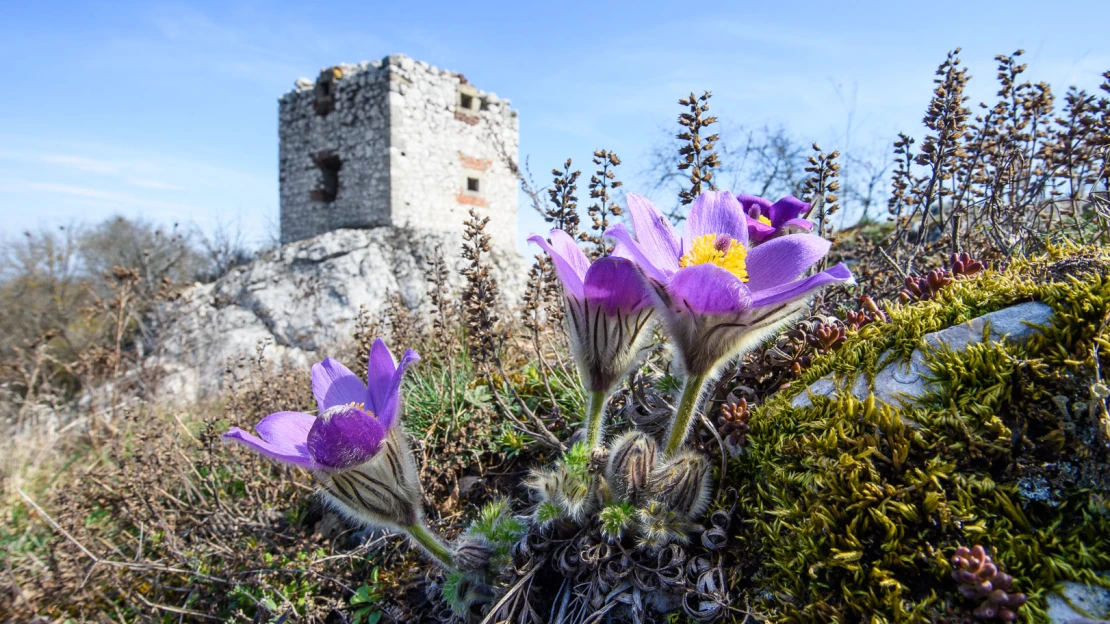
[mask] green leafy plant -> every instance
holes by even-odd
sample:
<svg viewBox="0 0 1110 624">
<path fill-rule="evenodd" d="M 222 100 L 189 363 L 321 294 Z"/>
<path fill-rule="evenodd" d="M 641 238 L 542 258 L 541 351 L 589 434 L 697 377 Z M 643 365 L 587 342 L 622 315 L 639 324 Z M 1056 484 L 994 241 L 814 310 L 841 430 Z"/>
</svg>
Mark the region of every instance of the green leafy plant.
<svg viewBox="0 0 1110 624">
<path fill-rule="evenodd" d="M 602 534 L 607 538 L 613 540 L 620 539 L 632 526 L 636 518 L 636 509 L 630 504 L 625 501 L 605 506 L 598 515 L 602 526 Z"/>
<path fill-rule="evenodd" d="M 371 572 L 370 583 L 360 586 L 351 597 L 349 602 L 351 609 L 351 624 L 378 624 L 382 616 L 379 606 L 381 599 L 380 589 L 378 585 L 379 579 L 379 568 L 375 567 Z"/>
</svg>

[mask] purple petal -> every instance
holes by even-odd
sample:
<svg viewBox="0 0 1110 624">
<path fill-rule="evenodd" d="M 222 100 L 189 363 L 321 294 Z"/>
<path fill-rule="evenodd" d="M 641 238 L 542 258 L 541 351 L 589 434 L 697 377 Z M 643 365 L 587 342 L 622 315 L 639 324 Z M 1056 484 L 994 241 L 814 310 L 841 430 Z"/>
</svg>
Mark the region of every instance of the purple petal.
<svg viewBox="0 0 1110 624">
<path fill-rule="evenodd" d="M 291 464 L 309 468 L 318 468 L 317 464 L 312 460 L 307 447 L 308 432 L 317 419 L 310 415 L 297 412 L 279 412 L 266 417 L 256 427 L 261 437 L 257 437 L 235 426 L 221 437 L 236 442 L 274 459 Z"/>
<path fill-rule="evenodd" d="M 393 377 L 397 367 L 392 354 L 383 340 L 379 337 L 372 346 L 368 359 L 368 389 L 366 407 L 379 417 L 385 405 L 384 400 L 391 394 Z"/>
<path fill-rule="evenodd" d="M 326 417 L 318 418 L 308 434 L 307 447 L 313 459 L 318 463 L 326 467 L 343 469 L 363 463 L 377 452 L 387 432 L 386 428 L 376 419 L 359 409 L 350 407 L 337 407 L 329 412 Z"/>
<path fill-rule="evenodd" d="M 752 248 L 748 253 L 746 262 L 749 278 L 747 285 L 751 291 L 756 292 L 781 286 L 798 277 L 826 255 L 831 245 L 829 241 L 818 236 L 806 234 L 799 234 L 772 239 Z"/>
<path fill-rule="evenodd" d="M 838 264 L 833 267 L 807 278 L 787 283 L 775 288 L 753 292 L 753 307 L 759 307 L 782 304 L 808 296 L 820 288 L 836 283 L 846 282 L 850 283 L 854 282 L 851 272 L 844 264 Z"/>
<path fill-rule="evenodd" d="M 767 214 L 772 223 L 776 228 L 781 227 L 788 221 L 798 218 L 801 214 L 810 208 L 810 204 L 802 201 L 792 196 L 788 196 L 779 200 L 769 207 Z"/>
<path fill-rule="evenodd" d="M 653 259 L 658 255 L 650 252 L 635 239 L 621 223 L 609 228 L 603 235 L 616 240 L 616 245 L 612 255 L 619 258 L 628 259 L 638 266 L 644 274 L 658 282 L 665 282 L 668 275 L 674 272 L 678 267 L 676 258 L 660 267 Z M 667 270 L 663 267 L 673 264 L 673 268 Z"/>
<path fill-rule="evenodd" d="M 367 398 L 367 388 L 362 381 L 341 363 L 329 357 L 314 365 L 311 372 L 313 393 L 321 413 L 334 406 L 355 403 L 364 403 Z"/>
<path fill-rule="evenodd" d="M 741 194 L 736 195 L 736 197 L 741 204 L 746 214 L 754 206 L 758 207 L 761 215 L 766 216 L 772 204 L 770 201 L 764 198 L 756 196 Z"/>
<path fill-rule="evenodd" d="M 683 237 L 684 249 L 690 249 L 694 239 L 707 234 L 726 235 L 747 245 L 748 241 L 748 218 L 741 204 L 729 191 L 708 191 L 699 195 L 690 210 Z"/>
<path fill-rule="evenodd" d="M 695 315 L 735 313 L 751 307 L 752 297 L 748 288 L 729 271 L 712 264 L 702 264 L 681 269 L 673 277 L 666 289 L 670 305 L 677 313 L 684 307 Z"/>
<path fill-rule="evenodd" d="M 549 235 L 551 239 L 550 245 L 543 237 L 533 234 L 527 240 L 536 244 L 549 254 L 556 272 L 566 291 L 569 296 L 582 298 L 582 281 L 589 266 L 589 260 L 569 235 L 563 231 L 557 229 L 551 231 Z"/>
<path fill-rule="evenodd" d="M 669 220 L 648 200 L 639 194 L 630 193 L 625 197 L 636 239 L 642 246 L 645 253 L 654 265 L 667 272 L 672 272 L 678 270 L 678 259 L 681 254 L 679 238 Z"/>
<path fill-rule="evenodd" d="M 578 245 L 577 241 L 563 230 L 557 229 L 553 229 L 548 233 L 552 248 L 564 259 L 571 265 L 576 275 L 583 277 L 590 264 L 589 260 L 585 254 Z"/>
<path fill-rule="evenodd" d="M 748 224 L 749 239 L 752 245 L 758 245 L 771 236 L 776 232 L 776 228 L 772 225 L 768 225 L 755 219 L 748 217 L 747 226 Z"/>
<path fill-rule="evenodd" d="M 789 219 L 780 226 L 778 226 L 780 230 L 789 230 L 794 228 L 808 232 L 812 230 L 814 224 L 809 220 L 797 218 L 799 219 Z"/>
<path fill-rule="evenodd" d="M 377 399 L 381 404 L 376 416 L 386 430 L 393 426 L 400 408 L 400 390 L 405 372 L 410 365 L 420 360 L 418 353 L 411 349 L 407 349 L 396 368 L 389 383 L 389 392 L 383 397 Z"/>
<path fill-rule="evenodd" d="M 631 261 L 623 258 L 607 257 L 596 260 L 586 274 L 584 286 L 586 300 L 600 305 L 604 313 L 613 317 L 617 312 L 632 313 L 652 305 L 650 293 L 640 273 Z"/>
<path fill-rule="evenodd" d="M 299 412 L 278 412 L 265 417 L 257 424 L 255 428 L 261 438 L 271 444 L 307 454 L 306 444 L 308 433 L 316 420 L 314 416 Z"/>
</svg>

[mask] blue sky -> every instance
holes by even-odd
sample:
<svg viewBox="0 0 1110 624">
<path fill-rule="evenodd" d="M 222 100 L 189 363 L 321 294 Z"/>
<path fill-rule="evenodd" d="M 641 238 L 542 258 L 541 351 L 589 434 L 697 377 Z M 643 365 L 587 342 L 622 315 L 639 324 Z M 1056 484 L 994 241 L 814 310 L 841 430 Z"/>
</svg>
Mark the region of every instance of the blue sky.
<svg viewBox="0 0 1110 624">
<path fill-rule="evenodd" d="M 198 228 L 240 227 L 248 241 L 261 245 L 275 232 L 278 212 L 276 100 L 301 76 L 314 77 L 321 67 L 402 53 L 464 74 L 480 88 L 511 99 L 521 118 L 521 152 L 543 183 L 550 169 L 569 156 L 585 168 L 594 148 L 611 148 L 621 155 L 627 189 L 646 188 L 643 171 L 649 151 L 673 125 L 679 96 L 692 91 L 713 90 L 715 111 L 725 126 L 783 124 L 798 138 L 820 141 L 825 148 L 886 149 L 899 129 L 918 136 L 934 70 L 949 49 L 959 45 L 972 75 L 971 103 L 994 98 L 994 55 L 1024 47 L 1032 81 L 1048 80 L 1061 96 L 1067 84 L 1097 90 L 1100 72 L 1110 69 L 1110 50 L 1099 27 L 1110 15 L 1105 2 L 1061 2 L 1048 12 L 1035 3 L 935 2 L 923 3 L 737 2 L 718 4 L 555 2 L 328 2 L 309 7 L 301 3 L 205 2 L 183 3 L 32 3 L 3 0 L 0 52 L 0 241 L 32 228 L 99 220 L 117 213 Z M 541 222 L 521 204 L 521 235 L 543 228 Z"/>
</svg>

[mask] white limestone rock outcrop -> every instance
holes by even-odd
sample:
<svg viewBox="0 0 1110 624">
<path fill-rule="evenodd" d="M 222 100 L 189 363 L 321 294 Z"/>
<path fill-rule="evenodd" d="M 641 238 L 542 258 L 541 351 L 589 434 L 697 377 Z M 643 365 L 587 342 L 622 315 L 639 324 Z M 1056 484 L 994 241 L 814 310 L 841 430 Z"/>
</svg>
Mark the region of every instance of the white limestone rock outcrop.
<svg viewBox="0 0 1110 624">
<path fill-rule="evenodd" d="M 229 358 L 253 353 L 261 340 L 269 344 L 267 358 L 307 366 L 324 351 L 350 340 L 361 305 L 373 316 L 383 313 L 389 293 L 398 293 L 408 309 L 426 311 L 429 304 L 426 270 L 440 246 L 451 273 L 450 283 L 456 294 L 462 285 L 461 237 L 406 228 L 384 227 L 360 230 L 352 229 L 337 230 L 287 245 L 225 275 L 213 283 L 193 286 L 172 309 L 170 315 L 175 321 L 163 334 L 163 352 L 157 360 L 169 373 L 161 388 L 163 396 L 199 398 L 219 387 Z M 515 305 L 523 291 L 528 269 L 521 255 L 495 248 L 491 257 L 506 305 Z"/>
</svg>

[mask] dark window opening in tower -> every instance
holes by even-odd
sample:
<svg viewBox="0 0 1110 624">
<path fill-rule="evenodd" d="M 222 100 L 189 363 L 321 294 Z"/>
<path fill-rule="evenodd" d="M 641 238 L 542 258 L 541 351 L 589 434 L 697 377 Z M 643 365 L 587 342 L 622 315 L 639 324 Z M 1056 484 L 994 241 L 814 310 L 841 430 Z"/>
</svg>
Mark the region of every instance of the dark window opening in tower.
<svg viewBox="0 0 1110 624">
<path fill-rule="evenodd" d="M 317 186 L 311 193 L 311 200 L 327 203 L 333 202 L 337 197 L 339 189 L 339 173 L 342 168 L 342 161 L 337 155 L 330 153 L 315 156 L 313 160 L 319 171 Z"/>
<path fill-rule="evenodd" d="M 322 71 L 317 80 L 314 87 L 314 99 L 313 103 L 314 109 L 317 115 L 325 116 L 335 109 L 336 101 L 336 87 L 335 83 L 342 75 L 342 70 L 336 66 Z"/>
</svg>

